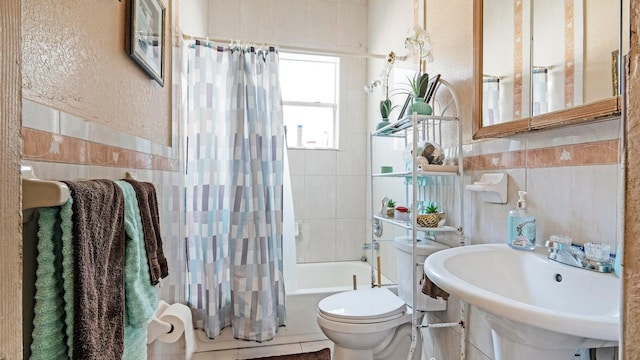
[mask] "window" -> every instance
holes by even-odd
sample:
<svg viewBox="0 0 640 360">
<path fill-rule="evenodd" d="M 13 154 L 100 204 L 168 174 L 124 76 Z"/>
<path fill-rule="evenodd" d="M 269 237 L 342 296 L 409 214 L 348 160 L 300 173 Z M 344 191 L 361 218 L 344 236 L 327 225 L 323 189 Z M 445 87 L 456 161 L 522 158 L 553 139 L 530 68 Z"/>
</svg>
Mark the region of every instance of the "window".
<svg viewBox="0 0 640 360">
<path fill-rule="evenodd" d="M 339 58 L 330 56 L 306 55 L 280 52 L 280 77 L 283 107 L 284 124 L 287 130 L 287 143 L 289 148 L 337 148 L 338 110 Z"/>
</svg>

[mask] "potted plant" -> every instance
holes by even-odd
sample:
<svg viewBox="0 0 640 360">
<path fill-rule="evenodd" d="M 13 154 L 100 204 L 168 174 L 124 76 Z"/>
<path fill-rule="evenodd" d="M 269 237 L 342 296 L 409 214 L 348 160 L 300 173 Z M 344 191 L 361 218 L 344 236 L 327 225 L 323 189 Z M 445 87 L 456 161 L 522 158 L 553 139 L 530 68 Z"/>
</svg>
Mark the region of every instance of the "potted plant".
<svg viewBox="0 0 640 360">
<path fill-rule="evenodd" d="M 389 218 L 394 218 L 394 215 L 396 203 L 392 199 L 388 199 L 386 206 L 387 206 L 386 215 Z"/>
<path fill-rule="evenodd" d="M 385 99 L 380 101 L 380 107 L 381 121 L 376 125 L 376 131 L 388 125 L 389 125 L 389 117 L 392 111 L 396 106 L 392 104 L 392 102 L 389 97 L 389 89 L 388 82 L 391 70 L 395 61 L 395 54 L 392 50 L 387 56 L 385 69 L 383 70 L 381 83 L 384 89 L 385 95 Z"/>
<path fill-rule="evenodd" d="M 429 34 L 421 27 L 416 25 L 412 28 L 412 32 L 405 40 L 405 48 L 416 52 L 418 56 L 419 68 L 417 74 L 410 81 L 411 90 L 414 101 L 412 107 L 412 111 L 422 115 L 430 115 L 432 112 L 431 105 L 425 104 L 429 106 L 422 105 L 427 89 L 429 78 L 428 74 L 423 72 L 423 61 L 432 61 L 432 47 Z"/>
<path fill-rule="evenodd" d="M 422 74 L 416 73 L 413 78 L 409 78 L 409 92 L 413 99 L 413 102 L 411 106 L 411 111 L 416 113 L 420 115 L 432 115 L 432 109 L 429 104 L 424 102 L 424 97 L 426 93 L 428 85 L 429 79 L 429 75 L 426 73 Z"/>
<path fill-rule="evenodd" d="M 430 202 L 427 207 L 425 207 L 420 215 L 418 215 L 416 220 L 418 225 L 421 227 L 439 227 L 441 222 L 445 219 L 445 215 L 443 212 L 439 212 L 438 205 L 434 202 Z"/>
</svg>

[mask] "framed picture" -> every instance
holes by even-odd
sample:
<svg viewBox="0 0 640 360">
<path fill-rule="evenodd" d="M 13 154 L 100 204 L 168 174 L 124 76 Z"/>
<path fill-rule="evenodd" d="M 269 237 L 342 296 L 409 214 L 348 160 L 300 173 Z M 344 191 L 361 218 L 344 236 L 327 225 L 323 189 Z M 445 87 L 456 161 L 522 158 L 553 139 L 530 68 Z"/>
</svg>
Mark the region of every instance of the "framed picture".
<svg viewBox="0 0 640 360">
<path fill-rule="evenodd" d="M 431 77 L 429 80 L 426 93 L 424 99 L 425 103 L 429 103 L 431 100 L 435 92 L 436 87 L 438 83 L 439 79 L 441 75 L 437 73 L 437 75 Z"/>
<path fill-rule="evenodd" d="M 402 119 L 405 115 L 407 109 L 412 99 L 412 95 L 408 95 L 398 116 L 397 120 L 398 120 Z"/>
<path fill-rule="evenodd" d="M 129 0 L 129 36 L 127 36 L 127 50 L 131 57 L 154 79 L 162 86 L 164 85 L 164 49 L 165 9 L 160 0 Z"/>
</svg>

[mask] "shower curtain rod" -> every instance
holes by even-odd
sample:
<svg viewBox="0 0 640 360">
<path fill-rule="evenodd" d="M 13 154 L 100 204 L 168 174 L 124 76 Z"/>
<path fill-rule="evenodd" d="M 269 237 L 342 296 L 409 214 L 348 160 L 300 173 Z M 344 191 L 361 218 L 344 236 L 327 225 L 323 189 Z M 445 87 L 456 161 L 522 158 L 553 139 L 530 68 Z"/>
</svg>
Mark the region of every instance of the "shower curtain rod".
<svg viewBox="0 0 640 360">
<path fill-rule="evenodd" d="M 387 55 L 365 53 L 361 53 L 346 51 L 323 49 L 317 49 L 301 47 L 281 45 L 271 44 L 271 45 L 283 50 L 296 53 L 301 53 L 306 54 L 343 56 L 362 57 L 377 59 L 386 59 Z M 216 43 L 221 43 L 225 44 L 238 41 L 237 39 L 229 39 L 213 38 L 192 36 L 187 34 L 182 34 L 184 40 L 197 40 Z M 400 56 L 396 55 L 396 60 L 406 60 L 407 56 L 406 55 Z M 246 43 L 260 45 L 258 43 L 252 42 L 246 42 Z M 240 41 L 240 43 L 245 43 L 245 41 Z"/>
</svg>

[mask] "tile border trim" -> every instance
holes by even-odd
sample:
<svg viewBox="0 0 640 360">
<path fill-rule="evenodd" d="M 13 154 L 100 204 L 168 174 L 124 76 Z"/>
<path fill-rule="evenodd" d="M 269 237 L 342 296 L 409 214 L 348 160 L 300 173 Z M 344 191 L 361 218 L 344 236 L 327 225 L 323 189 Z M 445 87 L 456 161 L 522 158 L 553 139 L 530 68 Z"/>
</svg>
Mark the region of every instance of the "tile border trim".
<svg viewBox="0 0 640 360">
<path fill-rule="evenodd" d="M 69 164 L 89 165 L 141 169 L 173 171 L 179 171 L 179 160 L 174 158 L 126 148 L 72 137 L 41 130 L 23 127 L 21 132 L 23 141 L 22 154 L 22 159 L 34 161 L 53 162 Z"/>
</svg>

